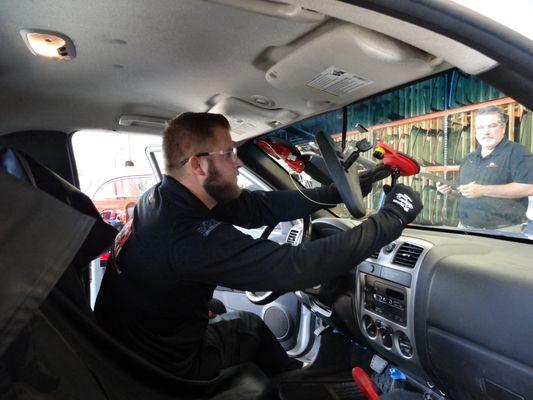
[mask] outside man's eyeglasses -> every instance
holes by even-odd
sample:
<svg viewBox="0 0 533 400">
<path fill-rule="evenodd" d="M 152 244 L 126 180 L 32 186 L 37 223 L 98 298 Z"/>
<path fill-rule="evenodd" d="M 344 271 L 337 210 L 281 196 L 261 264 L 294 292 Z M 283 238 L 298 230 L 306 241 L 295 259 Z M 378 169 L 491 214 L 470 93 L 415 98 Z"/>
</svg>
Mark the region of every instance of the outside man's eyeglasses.
<svg viewBox="0 0 533 400">
<path fill-rule="evenodd" d="M 476 130 L 484 130 L 485 128 L 489 130 L 492 130 L 503 124 L 504 123 L 500 122 L 498 123 L 491 123 L 485 126 L 483 125 L 478 125 L 476 126 Z"/>
<path fill-rule="evenodd" d="M 224 156 L 225 159 L 229 161 L 234 162 L 237 160 L 237 149 L 235 148 L 230 149 L 232 150 L 223 150 L 211 152 L 204 152 L 198 153 L 193 156 L 198 157 L 206 157 L 215 155 L 219 155 Z M 180 167 L 185 165 L 190 159 L 190 157 L 187 158 L 179 162 Z"/>
</svg>

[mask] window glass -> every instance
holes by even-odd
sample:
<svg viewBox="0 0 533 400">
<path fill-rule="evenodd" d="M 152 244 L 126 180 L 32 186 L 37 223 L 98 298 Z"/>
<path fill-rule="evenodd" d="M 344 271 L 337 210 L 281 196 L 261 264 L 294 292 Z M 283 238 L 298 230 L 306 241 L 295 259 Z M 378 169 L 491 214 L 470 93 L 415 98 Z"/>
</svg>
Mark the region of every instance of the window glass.
<svg viewBox="0 0 533 400">
<path fill-rule="evenodd" d="M 136 175 L 138 176 L 118 177 L 104 183 L 96 191 L 93 196 L 93 200 L 118 199 L 139 198 L 146 190 L 154 184 L 154 177 L 151 175 Z"/>
<path fill-rule="evenodd" d="M 150 135 L 119 133 L 111 131 L 95 130 L 83 130 L 75 133 L 72 138 L 72 142 L 81 190 L 92 199 L 103 220 L 118 230 L 133 216 L 133 208 L 141 195 L 156 182 L 145 150 L 151 146 L 161 147 L 161 140 L 160 136 Z M 90 294 L 91 308 L 94 306 L 108 259 L 108 252 L 97 259 L 92 261 L 90 267 Z"/>
<path fill-rule="evenodd" d="M 91 198 L 105 221 L 119 229 L 128 219 L 128 207 L 135 204 L 141 195 L 156 182 L 146 152 L 147 146 L 161 146 L 161 137 L 154 135 L 119 133 L 111 131 L 90 130 L 78 131 L 73 135 L 72 142 L 80 183 L 80 189 Z"/>
<path fill-rule="evenodd" d="M 533 227 L 527 215 L 533 215 L 533 207 L 528 211 L 528 195 L 533 195 L 532 139 L 533 135 L 531 111 L 489 85 L 458 70 L 454 69 L 425 80 L 413 83 L 346 106 L 346 146 L 342 154 L 342 111 L 330 112 L 276 131 L 257 139 L 256 143 L 286 169 L 294 178 L 307 187 L 321 185 L 320 179 L 313 179 L 307 166 L 303 171 L 298 171 L 297 163 L 269 149 L 281 139 L 294 149 L 288 152 L 298 153 L 306 165 L 310 162 L 328 174 L 313 138 L 320 130 L 330 135 L 345 160 L 350 155 L 358 141 L 365 139 L 375 147 L 382 143 L 415 159 L 421 165 L 421 174 L 400 178 L 399 182 L 409 185 L 420 192 L 424 208 L 416 220 L 416 224 L 524 237 Z M 384 199 L 382 187 L 387 181 L 375 183 L 373 192 L 366 198 L 368 215 L 378 210 Z M 497 194 L 493 186 L 520 183 L 520 193 L 511 197 L 508 192 Z M 503 113 L 503 122 L 494 114 L 476 117 L 476 111 L 489 106 L 498 107 Z M 487 144 L 481 146 L 479 140 L 485 141 L 501 131 L 501 140 L 486 154 Z M 339 216 L 350 217 L 343 205 L 332 210 Z M 373 162 L 378 162 L 371 150 L 360 156 Z M 360 163 L 354 163 L 353 170 L 364 169 Z M 450 187 L 448 191 L 442 189 L 443 183 Z M 504 190 L 512 190 L 507 185 Z"/>
<path fill-rule="evenodd" d="M 239 173 L 237 177 L 237 184 L 243 189 L 252 191 L 259 190 L 271 190 L 270 187 L 261 180 L 249 170 L 243 167 L 239 169 Z M 268 239 L 282 244 L 286 243 L 287 236 L 290 230 L 293 225 L 292 222 L 282 222 L 276 225 L 268 237 Z M 265 226 L 253 229 L 248 229 L 237 226 L 235 228 L 255 238 L 260 238 L 267 227 Z"/>
</svg>

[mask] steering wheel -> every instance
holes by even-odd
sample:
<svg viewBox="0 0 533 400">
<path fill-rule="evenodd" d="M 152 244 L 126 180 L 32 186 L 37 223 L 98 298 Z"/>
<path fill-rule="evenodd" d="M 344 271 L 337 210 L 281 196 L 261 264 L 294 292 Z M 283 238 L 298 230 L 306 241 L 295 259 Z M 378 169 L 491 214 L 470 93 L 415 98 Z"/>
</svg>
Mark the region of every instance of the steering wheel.
<svg viewBox="0 0 533 400">
<path fill-rule="evenodd" d="M 326 136 L 323 132 L 319 132 L 315 138 L 331 178 L 335 184 L 338 191 L 342 199 L 348 210 L 354 218 L 361 218 L 366 215 L 366 207 L 364 203 L 359 180 L 359 176 L 356 171 L 350 172 L 345 168 L 333 145 L 332 140 L 329 136 Z"/>
<path fill-rule="evenodd" d="M 247 291 L 245 293 L 250 302 L 259 305 L 264 305 L 270 303 L 278 298 L 278 297 L 284 293 L 279 292 L 267 291 L 259 292 Z M 301 242 L 307 241 L 311 239 L 312 229 L 311 216 L 309 215 L 303 218 L 303 225 L 301 238 Z M 273 226 L 268 226 L 263 233 L 261 237 L 263 239 L 267 239 L 269 235 L 272 231 L 275 225 Z"/>
<path fill-rule="evenodd" d="M 323 132 L 319 132 L 315 138 L 330 175 L 337 188 L 338 191 L 349 212 L 356 218 L 360 218 L 366 215 L 366 207 L 364 203 L 359 180 L 359 175 L 355 172 L 351 173 L 346 170 L 334 147 L 330 137 L 326 136 Z M 273 301 L 283 293 L 269 291 L 263 292 L 257 292 L 245 291 L 246 295 L 253 304 L 264 305 Z M 306 216 L 304 220 L 302 242 L 311 239 L 311 216 Z M 274 227 L 267 227 L 263 233 L 262 238 L 269 235 Z"/>
</svg>

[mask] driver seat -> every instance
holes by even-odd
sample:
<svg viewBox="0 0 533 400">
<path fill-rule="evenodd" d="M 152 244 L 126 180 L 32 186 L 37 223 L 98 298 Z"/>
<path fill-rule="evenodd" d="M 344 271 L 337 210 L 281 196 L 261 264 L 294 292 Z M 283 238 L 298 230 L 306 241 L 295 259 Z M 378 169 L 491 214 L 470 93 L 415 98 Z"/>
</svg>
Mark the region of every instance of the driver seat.
<svg viewBox="0 0 533 400">
<path fill-rule="evenodd" d="M 85 280 L 87 265 L 111 246 L 117 231 L 103 221 L 90 199 L 76 188 L 50 170 L 21 152 L 0 145 L 0 174 L 5 190 L 22 195 L 20 180 L 30 183 L 32 193 L 37 193 L 35 187 L 53 197 L 38 194 L 43 201 L 37 207 L 46 207 L 48 202 L 56 204 L 58 200 L 76 210 L 81 218 L 88 216 L 94 219 L 94 223 L 72 260 L 46 296 L 46 287 L 25 285 L 20 275 L 10 274 L 7 278 L 10 286 L 24 289 L 2 294 L 2 302 L 12 295 L 34 300 L 41 295 L 44 299 L 37 308 L 22 315 L 14 306 L 12 318 L 24 322 L 23 327 L 9 337 L 8 347 L 3 353 L 0 345 L 0 398 L 40 398 L 116 399 L 203 399 L 222 400 L 249 399 L 266 400 L 279 398 L 269 380 L 257 366 L 250 363 L 239 365 L 223 370 L 220 375 L 209 381 L 199 381 L 179 378 L 147 361 L 109 335 L 99 327 L 89 305 Z M 25 230 L 17 236 L 26 235 L 26 244 L 46 238 L 47 243 L 54 243 L 54 232 Z M 13 217 L 13 221 L 21 221 L 20 215 Z M 9 221 L 10 214 L 2 217 Z M 38 261 L 41 254 L 34 254 Z M 66 243 L 63 247 L 67 248 L 72 244 Z M 4 328 L 0 323 L 0 334 Z M 9 212 L 16 215 L 16 209 Z"/>
</svg>

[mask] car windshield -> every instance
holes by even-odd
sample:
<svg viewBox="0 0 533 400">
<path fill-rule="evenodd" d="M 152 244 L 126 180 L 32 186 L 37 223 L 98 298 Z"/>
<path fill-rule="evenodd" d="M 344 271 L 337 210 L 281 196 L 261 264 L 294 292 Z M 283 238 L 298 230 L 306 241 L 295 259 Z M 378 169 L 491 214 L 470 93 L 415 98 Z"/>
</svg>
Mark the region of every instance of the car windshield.
<svg viewBox="0 0 533 400">
<path fill-rule="evenodd" d="M 424 207 L 414 224 L 470 232 L 479 232 L 504 236 L 531 237 L 533 213 L 532 189 L 533 185 L 531 157 L 533 132 L 531 111 L 503 93 L 474 77 L 454 69 L 352 104 L 342 109 L 322 114 L 274 131 L 257 139 L 255 143 L 279 163 L 295 181 L 310 189 L 328 183 L 317 171 L 327 172 L 315 139 L 316 133 L 323 132 L 331 137 L 337 151 L 346 160 L 364 138 L 374 147 L 382 143 L 413 158 L 420 164 L 420 173 L 399 178 L 399 182 L 410 186 L 420 193 Z M 374 190 L 366 197 L 367 215 L 377 211 L 385 198 L 382 186 L 391 182 L 390 178 L 374 184 Z M 351 169 L 371 168 L 369 163 L 380 162 L 373 156 L 374 148 L 361 154 Z M 344 205 L 339 205 L 330 210 L 340 217 L 351 217 Z M 489 189 L 487 185 L 497 185 L 502 192 L 492 193 L 481 191 Z"/>
</svg>

